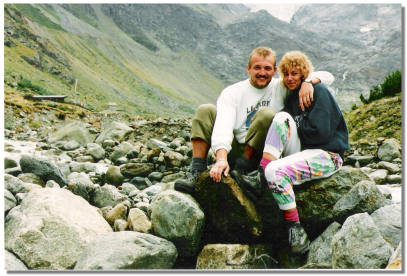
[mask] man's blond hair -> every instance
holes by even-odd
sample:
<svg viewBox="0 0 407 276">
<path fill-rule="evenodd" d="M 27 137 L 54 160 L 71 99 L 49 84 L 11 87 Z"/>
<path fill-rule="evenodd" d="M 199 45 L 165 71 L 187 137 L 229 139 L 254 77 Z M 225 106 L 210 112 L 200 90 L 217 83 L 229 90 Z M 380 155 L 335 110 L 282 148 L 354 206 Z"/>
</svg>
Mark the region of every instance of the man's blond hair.
<svg viewBox="0 0 407 276">
<path fill-rule="evenodd" d="M 254 49 L 251 53 L 249 57 L 248 66 L 250 69 L 251 65 L 251 60 L 254 55 L 259 55 L 257 56 L 265 57 L 272 56 L 274 59 L 274 67 L 276 64 L 276 55 L 274 51 L 270 48 L 269 47 L 265 47 L 261 46 Z"/>
<path fill-rule="evenodd" d="M 280 62 L 278 67 L 280 75 L 282 76 L 290 70 L 295 69 L 299 70 L 302 76 L 302 80 L 303 80 L 309 76 L 309 75 L 313 70 L 313 66 L 311 62 L 307 56 L 303 53 L 299 51 L 290 51 L 292 52 L 287 52 L 282 58 Z"/>
</svg>

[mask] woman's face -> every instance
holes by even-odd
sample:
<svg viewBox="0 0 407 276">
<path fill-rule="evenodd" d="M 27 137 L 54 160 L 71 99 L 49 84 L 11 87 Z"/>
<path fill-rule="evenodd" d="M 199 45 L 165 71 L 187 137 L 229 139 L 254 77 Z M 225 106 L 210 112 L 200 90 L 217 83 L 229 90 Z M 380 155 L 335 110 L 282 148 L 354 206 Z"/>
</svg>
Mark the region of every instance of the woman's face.
<svg viewBox="0 0 407 276">
<path fill-rule="evenodd" d="M 301 70 L 299 70 L 295 68 L 290 68 L 285 72 L 283 74 L 283 80 L 286 87 L 290 90 L 295 90 L 301 84 L 302 78 L 303 77 L 300 71 Z"/>
</svg>

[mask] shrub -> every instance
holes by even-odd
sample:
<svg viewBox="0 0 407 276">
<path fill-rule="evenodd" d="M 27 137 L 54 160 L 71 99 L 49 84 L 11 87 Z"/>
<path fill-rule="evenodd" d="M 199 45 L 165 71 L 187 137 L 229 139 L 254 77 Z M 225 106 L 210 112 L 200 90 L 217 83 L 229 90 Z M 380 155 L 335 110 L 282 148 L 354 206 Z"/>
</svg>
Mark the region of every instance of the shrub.
<svg viewBox="0 0 407 276">
<path fill-rule="evenodd" d="M 17 83 L 17 84 L 20 89 L 28 89 L 37 93 L 38 94 L 43 95 L 47 95 L 49 94 L 47 90 L 46 90 L 40 86 L 32 83 L 30 80 L 23 78 Z"/>
<path fill-rule="evenodd" d="M 369 96 L 367 100 L 361 93 L 360 95 L 360 99 L 362 103 L 366 104 L 378 99 L 385 97 L 389 97 L 401 92 L 401 73 L 398 69 L 396 71 L 386 76 L 384 82 L 379 85 L 374 86 L 369 92 Z"/>
</svg>

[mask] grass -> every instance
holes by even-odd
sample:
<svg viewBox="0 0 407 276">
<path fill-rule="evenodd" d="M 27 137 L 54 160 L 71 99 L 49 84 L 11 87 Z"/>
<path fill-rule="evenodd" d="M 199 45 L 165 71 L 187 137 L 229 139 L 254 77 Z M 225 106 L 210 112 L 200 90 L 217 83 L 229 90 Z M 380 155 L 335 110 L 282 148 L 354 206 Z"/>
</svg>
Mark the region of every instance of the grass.
<svg viewBox="0 0 407 276">
<path fill-rule="evenodd" d="M 56 24 L 43 14 L 40 9 L 37 8 L 33 5 L 29 4 L 14 4 L 17 9 L 25 16 L 29 18 L 29 19 L 42 25 L 48 28 L 60 31 L 65 31 L 60 25 Z"/>
</svg>

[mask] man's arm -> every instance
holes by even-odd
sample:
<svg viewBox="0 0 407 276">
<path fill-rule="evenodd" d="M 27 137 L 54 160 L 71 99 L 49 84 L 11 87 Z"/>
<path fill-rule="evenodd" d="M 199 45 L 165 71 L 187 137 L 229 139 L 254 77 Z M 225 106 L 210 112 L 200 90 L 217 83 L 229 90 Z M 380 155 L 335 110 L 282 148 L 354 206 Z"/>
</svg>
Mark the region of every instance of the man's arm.
<svg viewBox="0 0 407 276">
<path fill-rule="evenodd" d="M 300 108 L 305 112 L 305 108 L 309 108 L 311 105 L 314 99 L 313 98 L 313 85 L 318 83 L 322 83 L 328 86 L 329 85 L 335 80 L 334 76 L 329 72 L 325 71 L 319 71 L 315 72 L 312 72 L 307 79 L 311 79 L 311 83 L 307 82 L 304 81 L 301 86 L 299 93 L 299 100 Z"/>
</svg>

